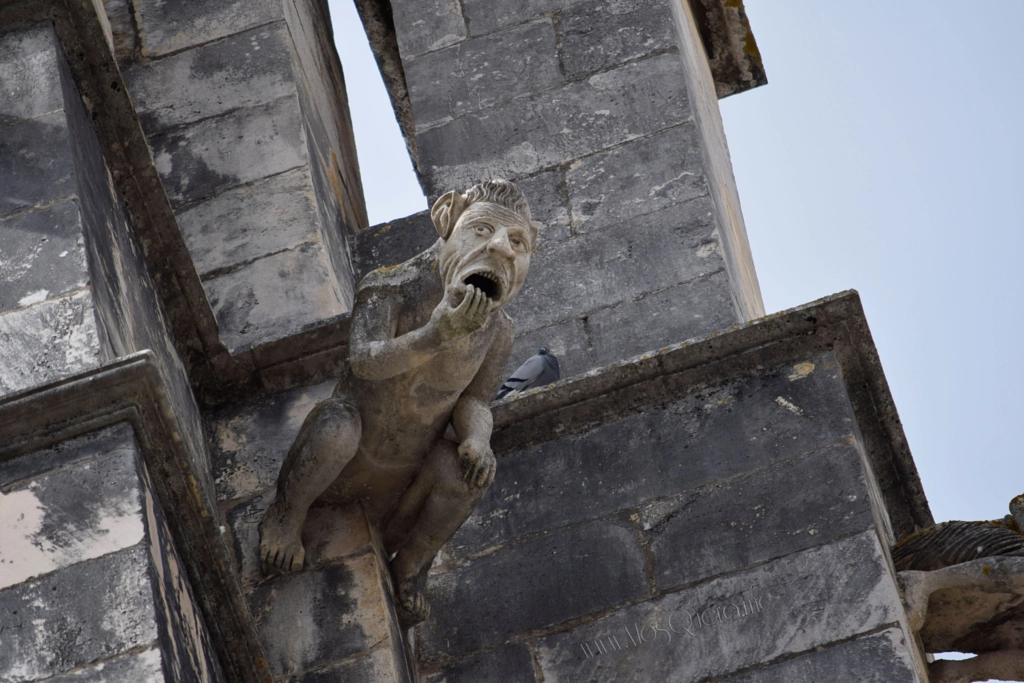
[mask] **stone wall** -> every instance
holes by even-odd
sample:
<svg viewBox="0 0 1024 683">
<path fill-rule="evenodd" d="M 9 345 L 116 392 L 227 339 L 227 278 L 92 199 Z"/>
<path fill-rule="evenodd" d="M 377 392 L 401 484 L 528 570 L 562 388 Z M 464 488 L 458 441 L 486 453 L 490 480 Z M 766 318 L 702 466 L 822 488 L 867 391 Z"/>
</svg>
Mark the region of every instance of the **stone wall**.
<svg viewBox="0 0 1024 683">
<path fill-rule="evenodd" d="M 285 2 L 220 2 L 181 6 L 153 0 L 141 0 L 129 4 L 107 3 L 107 13 L 115 26 L 120 66 L 177 220 L 219 325 L 221 341 L 235 354 L 315 326 L 349 312 L 354 284 L 347 245 L 348 235 L 367 225 L 342 77 L 331 39 L 324 4 L 313 0 L 289 0 Z"/>
<path fill-rule="evenodd" d="M 519 334 L 512 361 L 513 367 L 546 343 L 561 359 L 564 376 L 764 315 L 717 110 L 717 95 L 693 21 L 675 24 L 672 15 L 688 11 L 676 0 L 464 2 L 394 0 L 394 23 L 411 107 L 418 169 L 429 198 L 499 175 L 518 181 L 527 195 L 536 218 L 545 224 L 526 286 L 510 308 Z M 376 235 L 401 229 L 429 231 L 424 220 L 383 225 L 360 235 L 356 252 L 385 252 L 374 245 Z M 400 251 L 365 265 L 388 265 L 408 256 Z"/>
<path fill-rule="evenodd" d="M 887 390 L 866 397 L 860 381 L 873 353 L 856 332 L 857 305 L 836 319 L 838 300 L 615 365 L 496 408 L 498 475 L 477 509 L 442 552 L 427 581 L 433 616 L 414 632 L 420 670 L 426 681 L 531 680 L 816 681 L 827 680 L 924 681 L 924 664 L 906 620 L 888 548 L 923 504 L 880 483 L 876 473 L 891 468 L 881 453 L 897 453 L 900 434 L 886 446 L 874 436 L 886 418 Z"/>
<path fill-rule="evenodd" d="M 834 355 L 827 353 L 712 387 L 570 435 L 533 435 L 537 445 L 503 453 L 494 486 L 447 547 L 428 584 L 436 617 L 416 631 L 417 654 L 429 681 L 482 681 L 473 671 L 500 670 L 510 660 L 534 663 L 538 680 L 619 680 L 642 674 L 642 680 L 701 681 L 797 656 L 821 657 L 817 649 L 859 638 L 889 642 L 893 655 L 839 664 L 855 680 L 915 681 L 915 666 L 893 570 L 886 556 L 892 534 Z"/>
<path fill-rule="evenodd" d="M 76 176 L 62 89 L 56 36 L 48 25 L 41 24 L 26 30 L 0 35 L 0 90 L 6 94 L 0 104 L 0 232 L 4 237 L 0 276 L 0 337 L 4 342 L 4 352 L 0 358 L 0 395 L 5 395 L 99 365 L 104 356 L 94 310 L 95 305 L 77 196 Z"/>
<path fill-rule="evenodd" d="M 130 425 L 123 423 L 0 464 L 0 504 L 5 522 L 0 532 L 0 679 L 14 683 L 42 680 L 65 681 L 221 681 L 225 679 L 169 531 L 161 504 L 157 500 Z"/>
<path fill-rule="evenodd" d="M 776 680 L 818 682 L 822 671 L 845 671 L 860 681 L 923 681 L 923 664 L 905 617 L 888 551 L 894 539 L 928 516 L 903 456 L 902 435 L 890 420 L 891 398 L 873 369 L 876 359 L 855 297 L 846 297 L 617 364 L 495 406 L 495 451 L 499 457 L 497 477 L 478 507 L 436 560 L 427 582 L 432 615 L 412 636 L 419 673 L 425 681 L 556 680 Z M 310 600 L 340 609 L 354 592 L 365 596 L 367 570 L 352 569 L 330 598 L 318 588 L 328 568 L 372 560 L 359 514 L 328 509 L 317 511 L 303 534 L 314 558 L 293 585 L 310 584 L 286 601 L 260 602 L 280 581 L 262 576 L 256 555 L 257 523 L 271 499 L 277 471 L 306 414 L 333 390 L 330 382 L 224 408 L 209 417 L 218 493 L 238 566 L 257 614 Z M 333 622 L 313 609 L 286 657 L 271 637 L 266 648 L 284 658 L 280 673 L 311 671 L 328 660 L 309 645 L 323 641 Z M 361 603 L 357 635 L 337 635 L 346 666 L 368 660 L 373 622 L 362 622 L 385 604 L 374 598 Z M 262 626 L 265 639 L 281 627 Z M 381 656 L 377 668 L 400 659 Z M 904 467 L 903 480 L 890 474 Z M 332 558 L 318 555 L 332 546 Z"/>
</svg>

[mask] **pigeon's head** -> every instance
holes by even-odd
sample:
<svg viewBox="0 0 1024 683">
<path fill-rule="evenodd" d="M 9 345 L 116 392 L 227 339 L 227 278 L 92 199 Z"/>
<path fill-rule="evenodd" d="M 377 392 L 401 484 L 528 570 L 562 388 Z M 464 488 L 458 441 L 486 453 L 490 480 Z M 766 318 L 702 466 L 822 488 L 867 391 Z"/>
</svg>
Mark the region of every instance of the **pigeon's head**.
<svg viewBox="0 0 1024 683">
<path fill-rule="evenodd" d="M 545 346 L 541 346 L 538 350 L 538 355 L 546 355 L 550 353 L 550 352 L 549 348 Z"/>
<path fill-rule="evenodd" d="M 439 255 L 440 272 L 445 287 L 458 283 L 464 285 L 464 292 L 471 286 L 481 290 L 492 302 L 491 310 L 497 310 L 512 300 L 524 283 L 531 258 L 537 247 L 539 225 L 532 220 L 527 202 L 521 191 L 515 184 L 505 180 L 492 180 L 473 187 L 465 193 L 448 192 L 432 206 L 431 217 L 444 242 Z"/>
</svg>

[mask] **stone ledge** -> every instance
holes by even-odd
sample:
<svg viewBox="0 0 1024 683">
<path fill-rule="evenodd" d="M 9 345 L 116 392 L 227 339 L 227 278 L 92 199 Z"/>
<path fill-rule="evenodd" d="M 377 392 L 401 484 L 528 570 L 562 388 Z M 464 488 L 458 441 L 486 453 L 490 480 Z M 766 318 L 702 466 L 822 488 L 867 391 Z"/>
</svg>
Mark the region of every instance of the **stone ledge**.
<svg viewBox="0 0 1024 683">
<path fill-rule="evenodd" d="M 125 420 L 132 425 L 153 480 L 155 490 L 166 512 L 173 540 L 180 553 L 229 681 L 269 681 L 265 658 L 219 530 L 217 511 L 195 485 L 200 474 L 192 470 L 179 421 L 168 398 L 168 383 L 161 375 L 154 355 L 147 351 L 128 356 L 101 367 L 0 400 L 0 463 Z"/>
<path fill-rule="evenodd" d="M 822 352 L 833 351 L 841 365 L 846 386 L 897 537 L 934 522 L 857 293 L 851 290 L 697 339 L 687 341 L 508 398 L 493 407 L 494 427 L 492 446 L 498 455 L 545 440 L 549 434 L 567 434 L 692 393 L 706 386 Z"/>
<path fill-rule="evenodd" d="M 692 10 L 707 57 L 719 99 L 767 84 L 767 79 L 761 56 L 754 39 L 742 0 L 687 0 Z"/>
</svg>

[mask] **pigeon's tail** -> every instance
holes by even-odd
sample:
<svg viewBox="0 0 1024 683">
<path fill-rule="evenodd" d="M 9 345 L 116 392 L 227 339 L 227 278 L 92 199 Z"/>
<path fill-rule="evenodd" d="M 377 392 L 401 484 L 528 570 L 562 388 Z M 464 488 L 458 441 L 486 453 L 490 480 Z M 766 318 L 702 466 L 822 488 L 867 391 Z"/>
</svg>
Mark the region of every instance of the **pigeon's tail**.
<svg viewBox="0 0 1024 683">
<path fill-rule="evenodd" d="M 510 393 L 522 391 L 535 387 L 551 383 L 559 379 L 559 371 L 557 359 L 549 353 L 547 347 L 541 347 L 539 353 L 531 357 L 518 368 L 514 372 L 500 387 L 493 400 L 499 400 Z"/>
<path fill-rule="evenodd" d="M 528 382 L 528 380 L 519 378 L 513 376 L 507 379 L 498 390 L 493 400 L 495 401 L 499 400 L 512 392 L 523 388 Z"/>
</svg>

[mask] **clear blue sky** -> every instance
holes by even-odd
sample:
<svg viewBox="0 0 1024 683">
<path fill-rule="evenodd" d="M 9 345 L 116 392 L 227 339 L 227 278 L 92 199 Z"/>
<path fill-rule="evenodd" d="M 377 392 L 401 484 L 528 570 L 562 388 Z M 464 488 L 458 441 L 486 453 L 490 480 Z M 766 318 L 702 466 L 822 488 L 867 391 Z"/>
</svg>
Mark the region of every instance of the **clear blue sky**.
<svg viewBox="0 0 1024 683">
<path fill-rule="evenodd" d="M 1024 371 L 1018 357 L 1024 330 L 1020 300 L 1024 290 L 1024 79 L 1019 62 L 1019 32 L 1024 23 L 1024 0 L 967 3 L 944 0 L 864 0 L 855 3 L 814 0 L 744 0 L 765 64 L 770 84 L 720 102 L 766 310 L 774 313 L 852 287 L 859 293 L 936 520 L 1003 517 L 1011 497 L 1024 492 L 1024 450 L 1019 432 L 1024 418 Z M 403 216 L 426 208 L 350 0 L 330 0 L 337 43 L 344 64 L 371 224 Z"/>
</svg>

